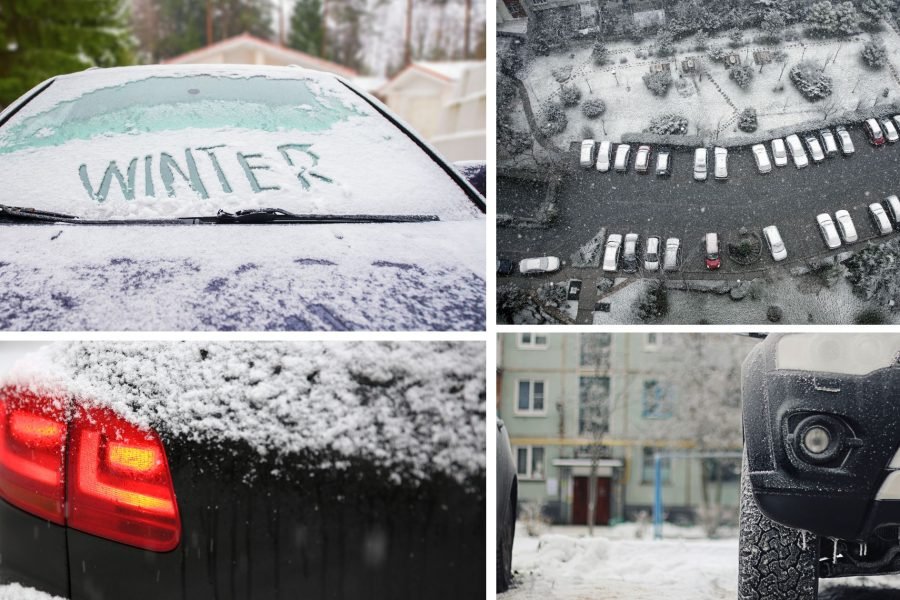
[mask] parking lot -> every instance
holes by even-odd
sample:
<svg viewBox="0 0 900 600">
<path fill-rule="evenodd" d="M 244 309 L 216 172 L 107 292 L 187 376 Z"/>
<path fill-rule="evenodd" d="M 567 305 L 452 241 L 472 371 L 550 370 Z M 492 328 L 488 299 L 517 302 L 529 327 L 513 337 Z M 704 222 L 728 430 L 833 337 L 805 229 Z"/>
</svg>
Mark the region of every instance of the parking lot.
<svg viewBox="0 0 900 600">
<path fill-rule="evenodd" d="M 565 261 L 604 226 L 608 233 L 639 233 L 642 241 L 651 235 L 682 239 L 682 268 L 678 276 L 690 279 L 711 278 L 728 279 L 764 270 L 776 264 L 766 250 L 760 262 L 746 267 L 736 264 L 724 254 L 725 243 L 736 239 L 742 226 L 760 235 L 763 227 L 776 224 L 784 240 L 789 257 L 782 264 L 793 265 L 806 259 L 859 249 L 867 239 L 878 238 L 866 211 L 868 204 L 900 192 L 900 180 L 896 175 L 900 158 L 900 143 L 873 148 L 859 125 L 848 126 L 857 153 L 850 157 L 840 155 L 799 170 L 791 163 L 764 175 L 758 172 L 749 147 L 729 148 L 728 180 L 695 182 L 692 173 L 693 148 L 673 149 L 673 173 L 668 179 L 634 172 L 634 146 L 628 173 L 607 172 L 577 168 L 579 155 L 577 143 L 568 152 L 577 170 L 565 176 L 558 194 L 559 219 L 547 230 L 498 229 L 497 242 L 500 256 L 516 260 L 526 256 L 555 255 Z M 828 252 L 814 219 L 819 212 L 833 213 L 841 208 L 850 211 L 861 241 Z M 720 235 L 723 261 L 720 271 L 710 272 L 705 269 L 701 244 L 705 233 L 714 231 Z M 500 194 L 498 212 L 515 212 L 516 203 L 529 201 L 518 194 L 510 197 Z"/>
</svg>

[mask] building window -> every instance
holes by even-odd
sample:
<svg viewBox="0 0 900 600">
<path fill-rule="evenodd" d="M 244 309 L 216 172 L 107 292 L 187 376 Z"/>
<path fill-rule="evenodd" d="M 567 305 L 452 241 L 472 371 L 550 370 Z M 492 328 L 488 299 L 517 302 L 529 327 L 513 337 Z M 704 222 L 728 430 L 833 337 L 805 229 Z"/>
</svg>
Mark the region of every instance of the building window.
<svg viewBox="0 0 900 600">
<path fill-rule="evenodd" d="M 655 380 L 646 380 L 643 385 L 642 404 L 642 417 L 646 419 L 667 419 L 672 417 L 674 396 L 668 384 L 661 383 Z"/>
<path fill-rule="evenodd" d="M 736 482 L 740 482 L 741 463 L 739 458 L 706 458 L 704 461 L 704 475 L 708 481 Z"/>
<path fill-rule="evenodd" d="M 597 370 L 608 370 L 610 366 L 610 357 L 611 335 L 607 333 L 603 334 L 582 333 L 580 336 L 580 366 Z"/>
<path fill-rule="evenodd" d="M 547 349 L 547 336 L 543 334 L 527 333 L 521 333 L 519 336 L 519 347 L 525 349 Z"/>
<path fill-rule="evenodd" d="M 516 414 L 545 414 L 545 382 L 541 380 L 519 380 L 518 385 L 518 394 L 516 408 Z"/>
<path fill-rule="evenodd" d="M 519 479 L 534 480 L 540 480 L 544 479 L 544 448 L 537 446 L 517 447 L 517 473 Z"/>
<path fill-rule="evenodd" d="M 660 349 L 664 341 L 664 334 L 660 333 L 647 333 L 645 339 L 644 350 L 648 352 L 654 352 Z"/>
<path fill-rule="evenodd" d="M 651 484 L 655 482 L 655 455 L 658 448 L 650 447 L 644 447 L 642 455 L 642 474 L 641 481 L 645 484 Z M 671 458 L 665 457 L 660 460 L 660 468 L 661 482 L 667 485 L 670 481 L 671 467 Z"/>
<path fill-rule="evenodd" d="M 579 434 L 599 436 L 608 432 L 609 428 L 610 377 L 579 377 Z"/>
</svg>

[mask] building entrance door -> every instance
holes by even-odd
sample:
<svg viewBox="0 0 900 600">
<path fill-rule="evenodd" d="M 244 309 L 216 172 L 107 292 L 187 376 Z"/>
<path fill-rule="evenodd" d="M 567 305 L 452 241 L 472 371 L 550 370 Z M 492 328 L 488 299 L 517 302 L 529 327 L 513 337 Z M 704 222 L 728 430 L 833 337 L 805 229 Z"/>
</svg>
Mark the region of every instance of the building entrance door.
<svg viewBox="0 0 900 600">
<path fill-rule="evenodd" d="M 572 524 L 588 525 L 589 483 L 589 477 L 574 477 Z M 596 477 L 596 499 L 594 515 L 594 525 L 608 525 L 610 517 L 610 501 L 611 479 L 603 477 Z"/>
</svg>

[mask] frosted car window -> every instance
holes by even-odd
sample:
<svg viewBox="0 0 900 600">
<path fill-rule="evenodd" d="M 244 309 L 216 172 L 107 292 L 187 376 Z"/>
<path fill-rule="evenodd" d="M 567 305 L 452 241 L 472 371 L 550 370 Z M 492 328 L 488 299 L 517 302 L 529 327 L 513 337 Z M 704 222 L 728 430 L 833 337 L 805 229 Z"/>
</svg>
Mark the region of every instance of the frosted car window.
<svg viewBox="0 0 900 600">
<path fill-rule="evenodd" d="M 277 207 L 293 212 L 315 214 L 434 214 L 446 220 L 471 218 L 477 212 L 465 193 L 424 151 L 372 107 L 332 77 L 307 75 L 273 77 L 269 75 L 151 74 L 136 78 L 111 80 L 102 72 L 91 72 L 61 78 L 0 128 L 0 177 L 4 181 L 0 204 L 35 207 L 89 218 L 145 218 L 210 215 L 223 210 Z"/>
</svg>

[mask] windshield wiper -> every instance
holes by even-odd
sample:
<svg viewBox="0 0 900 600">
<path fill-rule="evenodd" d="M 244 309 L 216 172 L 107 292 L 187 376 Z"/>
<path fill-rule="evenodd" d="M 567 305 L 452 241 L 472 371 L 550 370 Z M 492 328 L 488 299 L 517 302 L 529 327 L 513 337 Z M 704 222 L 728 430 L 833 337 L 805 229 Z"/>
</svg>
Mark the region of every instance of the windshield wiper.
<svg viewBox="0 0 900 600">
<path fill-rule="evenodd" d="M 233 213 L 221 210 L 214 216 L 149 219 L 124 219 L 92 220 L 66 214 L 30 208 L 0 205 L 0 220 L 13 221 L 63 223 L 89 225 L 179 225 L 202 224 L 321 224 L 382 223 L 411 223 L 440 221 L 439 217 L 432 215 L 390 215 L 344 214 L 325 215 L 313 214 L 298 214 L 275 208 L 239 210 Z"/>
</svg>

